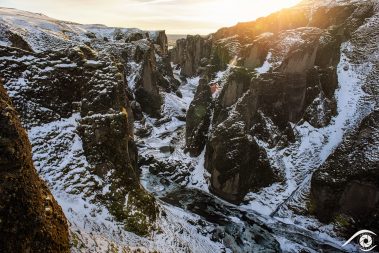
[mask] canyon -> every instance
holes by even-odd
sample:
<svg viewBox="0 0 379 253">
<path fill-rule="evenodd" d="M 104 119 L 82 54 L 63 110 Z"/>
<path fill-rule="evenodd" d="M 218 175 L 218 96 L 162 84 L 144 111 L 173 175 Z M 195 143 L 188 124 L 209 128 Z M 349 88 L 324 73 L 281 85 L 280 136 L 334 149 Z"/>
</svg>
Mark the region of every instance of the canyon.
<svg viewBox="0 0 379 253">
<path fill-rule="evenodd" d="M 191 35 L 178 39 L 172 47 L 165 32 L 80 24 L 58 20 L 42 15 L 14 9 L 0 8 L 0 121 L 0 178 L 0 223 L 2 252 L 10 252 L 12 245 L 21 240 L 19 252 L 230 252 L 353 252 L 359 249 L 359 245 L 340 246 L 357 231 L 365 228 L 379 234 L 379 132 L 379 79 L 379 4 L 376 0 L 356 1 L 304 0 L 298 5 L 252 21 L 221 29 L 207 36 Z"/>
</svg>

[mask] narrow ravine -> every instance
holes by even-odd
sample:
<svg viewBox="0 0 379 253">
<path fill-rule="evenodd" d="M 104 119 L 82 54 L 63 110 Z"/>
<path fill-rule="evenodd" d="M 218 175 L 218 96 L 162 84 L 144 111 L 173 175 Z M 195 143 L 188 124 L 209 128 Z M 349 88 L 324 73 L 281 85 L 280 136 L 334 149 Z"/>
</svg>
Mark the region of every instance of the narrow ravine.
<svg viewBox="0 0 379 253">
<path fill-rule="evenodd" d="M 198 158 L 192 158 L 184 152 L 184 146 L 185 122 L 179 119 L 185 117 L 184 109 L 188 109 L 199 81 L 198 77 L 183 80 L 179 89 L 183 95 L 183 99 L 171 94 L 166 94 L 163 119 L 157 120 L 146 117 L 144 124 L 136 122 L 136 129 L 148 129 L 150 134 L 145 137 L 140 137 L 137 142 L 143 162 L 155 160 L 154 166 L 146 166 L 142 164 L 141 182 L 144 187 L 162 201 L 161 205 L 165 208 L 171 209 L 174 205 L 190 215 L 200 216 L 200 220 L 208 222 L 220 230 L 226 232 L 226 237 L 244 241 L 244 237 L 248 238 L 248 230 L 254 231 L 254 224 L 260 224 L 271 232 L 279 242 L 283 250 L 290 252 L 297 248 L 302 249 L 306 248 L 311 252 L 318 252 L 314 249 L 321 249 L 325 252 L 350 252 L 353 248 L 347 248 L 343 251 L 340 246 L 344 241 L 333 238 L 327 233 L 305 229 L 302 224 L 297 225 L 280 219 L 284 206 L 304 188 L 300 187 L 309 183 L 309 176 L 301 181 L 299 188 L 293 191 L 290 197 L 281 202 L 276 211 L 268 214 L 260 213 L 246 205 L 235 205 L 228 203 L 209 192 L 207 179 L 209 175 L 204 168 L 204 150 Z M 226 252 L 232 248 L 240 252 L 248 252 L 250 245 L 234 244 L 220 240 L 225 246 Z M 219 79 L 228 74 L 228 69 L 219 75 Z M 231 233 L 230 227 L 237 229 L 238 233 Z M 212 238 L 216 236 L 210 232 Z"/>
</svg>

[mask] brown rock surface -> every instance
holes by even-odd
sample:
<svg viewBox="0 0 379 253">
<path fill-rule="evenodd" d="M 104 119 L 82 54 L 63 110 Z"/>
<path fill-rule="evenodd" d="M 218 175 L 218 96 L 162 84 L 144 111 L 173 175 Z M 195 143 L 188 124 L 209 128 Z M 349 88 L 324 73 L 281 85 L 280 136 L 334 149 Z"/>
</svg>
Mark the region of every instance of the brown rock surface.
<svg viewBox="0 0 379 253">
<path fill-rule="evenodd" d="M 32 161 L 31 147 L 25 131 L 21 125 L 16 112 L 2 85 L 0 83 L 0 197 L 0 252 L 69 252 L 68 226 L 65 216 L 46 185 L 38 176 Z"/>
</svg>

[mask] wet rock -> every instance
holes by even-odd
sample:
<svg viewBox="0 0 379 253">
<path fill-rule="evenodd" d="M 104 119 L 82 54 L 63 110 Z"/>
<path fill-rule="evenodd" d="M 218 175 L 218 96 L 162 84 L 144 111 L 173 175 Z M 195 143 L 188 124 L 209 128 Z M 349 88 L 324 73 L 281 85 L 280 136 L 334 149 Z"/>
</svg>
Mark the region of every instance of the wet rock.
<svg viewBox="0 0 379 253">
<path fill-rule="evenodd" d="M 132 101 L 131 103 L 131 107 L 133 112 L 134 118 L 137 121 L 142 120 L 144 116 L 143 115 L 142 109 L 140 104 L 136 101 Z"/>
<path fill-rule="evenodd" d="M 158 149 L 163 153 L 168 153 L 172 154 L 175 150 L 176 149 L 172 146 L 163 146 Z"/>
<path fill-rule="evenodd" d="M 187 221 L 192 225 L 196 226 L 199 232 L 210 236 L 212 240 L 217 241 L 223 244 L 234 252 L 281 252 L 279 244 L 268 229 L 262 226 L 254 217 L 248 218 L 243 215 L 227 204 L 216 199 L 210 195 L 196 189 L 181 189 L 168 194 L 161 199 L 171 204 L 190 211 L 204 218 L 197 221 Z M 210 230 L 206 228 L 213 224 Z"/>
</svg>

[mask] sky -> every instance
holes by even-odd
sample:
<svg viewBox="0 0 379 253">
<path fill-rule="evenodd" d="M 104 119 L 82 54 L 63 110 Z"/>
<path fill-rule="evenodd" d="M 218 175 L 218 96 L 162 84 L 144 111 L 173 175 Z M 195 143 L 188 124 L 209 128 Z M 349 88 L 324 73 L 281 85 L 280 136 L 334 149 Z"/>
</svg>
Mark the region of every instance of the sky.
<svg viewBox="0 0 379 253">
<path fill-rule="evenodd" d="M 0 7 L 9 7 L 44 14 L 53 18 L 87 24 L 104 24 L 110 26 L 137 28 L 148 30 L 165 30 L 169 34 L 208 34 L 214 32 L 222 27 L 231 26 L 244 21 L 251 21 L 286 7 L 290 7 L 301 1 L 299 0 L 0 0 Z"/>
</svg>

